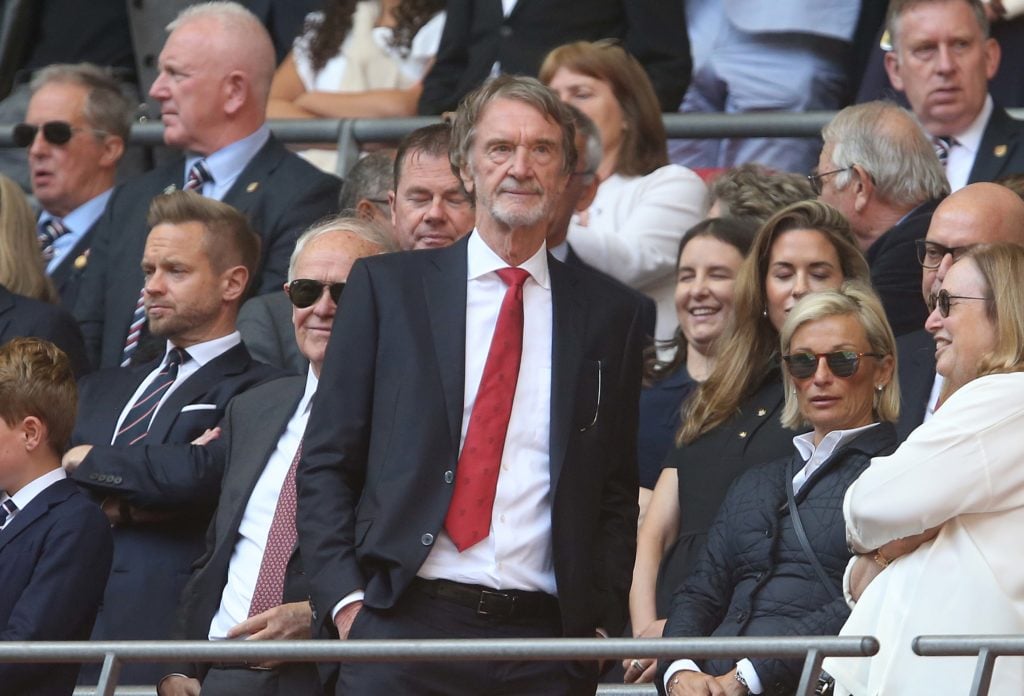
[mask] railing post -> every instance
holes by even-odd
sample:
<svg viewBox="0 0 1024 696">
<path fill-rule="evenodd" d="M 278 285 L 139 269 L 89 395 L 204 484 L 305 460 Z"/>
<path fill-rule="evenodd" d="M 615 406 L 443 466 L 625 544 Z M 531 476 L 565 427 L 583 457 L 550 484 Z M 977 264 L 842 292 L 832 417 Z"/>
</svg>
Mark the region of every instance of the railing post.
<svg viewBox="0 0 1024 696">
<path fill-rule="evenodd" d="M 806 653 L 802 675 L 797 689 L 795 693 L 801 696 L 813 696 L 816 688 L 824 657 L 820 649 L 812 648 Z"/>
<path fill-rule="evenodd" d="M 978 655 L 977 665 L 970 693 L 970 696 L 988 696 L 996 656 L 990 648 L 980 648 Z"/>
<path fill-rule="evenodd" d="M 335 173 L 340 177 L 344 177 L 347 173 L 358 160 L 360 153 L 360 146 L 355 137 L 353 119 L 342 119 L 339 124 L 337 146 L 337 163 Z"/>
<path fill-rule="evenodd" d="M 119 678 L 122 665 L 121 661 L 114 652 L 108 652 L 105 657 L 100 675 L 95 692 L 96 696 L 114 696 Z"/>
</svg>

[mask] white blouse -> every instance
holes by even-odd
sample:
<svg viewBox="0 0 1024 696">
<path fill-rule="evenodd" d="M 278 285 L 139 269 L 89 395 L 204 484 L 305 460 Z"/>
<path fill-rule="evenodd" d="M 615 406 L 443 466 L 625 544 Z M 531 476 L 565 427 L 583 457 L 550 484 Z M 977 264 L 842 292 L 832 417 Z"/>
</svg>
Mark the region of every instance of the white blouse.
<svg viewBox="0 0 1024 696">
<path fill-rule="evenodd" d="M 678 324 L 674 301 L 676 278 L 676 258 L 679 243 L 685 232 L 702 219 L 706 209 L 707 186 L 695 172 L 682 166 L 670 164 L 642 177 L 626 177 L 615 174 L 600 184 L 595 200 L 588 210 L 588 225 L 582 226 L 575 218 L 570 225 L 567 239 L 573 250 L 584 262 L 653 298 L 657 305 L 656 339 L 671 339 Z"/>
<path fill-rule="evenodd" d="M 910 648 L 913 637 L 929 634 L 1024 634 L 1024 551 L 1018 535 L 1024 524 L 1024 372 L 979 377 L 959 389 L 891 455 L 875 459 L 846 493 L 844 509 L 850 546 L 861 553 L 942 524 L 938 537 L 893 562 L 872 581 L 854 607 L 841 635 L 876 635 L 881 652 L 871 659 L 827 659 L 824 666 L 846 693 L 868 696 L 875 694 L 968 693 L 976 658 L 928 658 L 915 656 Z M 990 694 L 1020 694 L 1024 692 L 1024 658 L 1000 657 L 996 662 Z"/>
</svg>

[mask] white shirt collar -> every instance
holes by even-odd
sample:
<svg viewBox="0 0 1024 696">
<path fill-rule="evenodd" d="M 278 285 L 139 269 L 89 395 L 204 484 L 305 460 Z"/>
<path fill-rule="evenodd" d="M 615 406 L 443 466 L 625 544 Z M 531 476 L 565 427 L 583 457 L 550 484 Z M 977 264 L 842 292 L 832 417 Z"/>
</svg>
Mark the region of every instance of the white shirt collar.
<svg viewBox="0 0 1024 696">
<path fill-rule="evenodd" d="M 195 361 L 197 366 L 201 367 L 241 342 L 240 332 L 236 331 L 230 334 L 185 348 L 191 360 Z M 168 340 L 162 365 L 166 363 L 167 353 L 176 346 Z"/>
<path fill-rule="evenodd" d="M 227 188 L 231 186 L 249 162 L 270 138 L 270 129 L 264 124 L 251 134 L 220 149 L 205 157 L 195 153 L 188 153 L 184 170 L 185 176 L 183 184 L 187 183 L 188 173 L 196 161 L 203 160 L 206 168 L 212 177 L 215 190 L 226 193 Z"/>
<path fill-rule="evenodd" d="M 467 251 L 467 262 L 468 280 L 474 280 L 484 275 L 509 267 L 508 263 L 495 253 L 483 240 L 475 228 L 469 236 Z M 546 245 L 543 241 L 536 253 L 518 266 L 526 270 L 537 284 L 546 289 L 550 289 Z"/>
<path fill-rule="evenodd" d="M 4 493 L 0 496 L 0 504 L 8 499 L 12 499 L 16 506 L 18 511 L 23 510 L 32 500 L 46 489 L 55 483 L 66 478 L 66 473 L 63 468 L 58 468 L 51 470 L 22 487 L 14 496 L 10 496 Z"/>
<path fill-rule="evenodd" d="M 814 431 L 795 436 L 793 442 L 803 460 L 808 461 L 813 455 L 818 454 L 824 455 L 823 460 L 861 433 L 878 424 L 872 422 L 871 424 L 852 429 L 832 431 L 825 436 L 816 448 L 813 443 Z"/>
<path fill-rule="evenodd" d="M 991 95 L 987 95 L 983 107 L 973 122 L 961 133 L 954 135 L 957 145 L 966 148 L 973 156 L 979 149 L 984 132 L 994 108 L 993 100 Z"/>
<path fill-rule="evenodd" d="M 312 366 L 310 366 L 307 371 L 305 390 L 298 406 L 297 413 L 309 413 L 311 406 L 311 401 L 318 387 L 318 378 L 313 371 Z"/>
</svg>

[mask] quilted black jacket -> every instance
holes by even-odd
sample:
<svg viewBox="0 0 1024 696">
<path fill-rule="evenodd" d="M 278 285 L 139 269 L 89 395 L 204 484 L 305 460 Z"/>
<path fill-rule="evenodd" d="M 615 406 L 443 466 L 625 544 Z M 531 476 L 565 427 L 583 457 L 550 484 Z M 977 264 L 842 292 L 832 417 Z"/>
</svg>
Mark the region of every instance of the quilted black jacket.
<svg viewBox="0 0 1024 696">
<path fill-rule="evenodd" d="M 798 541 L 787 507 L 786 485 L 791 483 L 791 474 L 804 465 L 797 453 L 794 463 L 787 457 L 750 469 L 733 483 L 710 530 L 706 548 L 689 576 L 676 593 L 664 636 L 763 636 L 836 635 L 850 612 L 842 596 L 822 583 Z M 863 433 L 834 453 L 806 482 L 795 498 L 810 545 L 838 589 L 849 559 L 842 508 L 845 490 L 869 464 L 872 457 L 892 453 L 898 443 L 893 425 L 883 423 Z M 803 660 L 751 659 L 767 695 L 791 694 L 798 683 Z M 706 673 L 718 675 L 732 671 L 736 660 L 709 660 L 698 663 Z"/>
</svg>

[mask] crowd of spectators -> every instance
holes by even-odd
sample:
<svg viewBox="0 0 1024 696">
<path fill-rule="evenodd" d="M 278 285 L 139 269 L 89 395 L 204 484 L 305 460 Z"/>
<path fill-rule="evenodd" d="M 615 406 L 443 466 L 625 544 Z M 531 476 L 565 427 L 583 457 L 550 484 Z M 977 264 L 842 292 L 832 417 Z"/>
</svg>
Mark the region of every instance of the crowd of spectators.
<svg viewBox="0 0 1024 696">
<path fill-rule="evenodd" d="M 11 124 L 14 147 L 0 154 L 0 482 L 0 585 L 0 640 L 456 637 L 878 635 L 878 657 L 827 660 L 821 681 L 837 693 L 959 693 L 971 681 L 969 664 L 932 664 L 910 653 L 910 639 L 924 633 L 1019 633 L 1024 627 L 1017 560 L 1002 541 L 1020 516 L 1018 373 L 1024 372 L 1024 199 L 1024 125 L 1005 110 L 1024 103 L 1024 91 L 1002 86 L 1024 25 L 1024 3 L 1005 0 L 722 1 L 546 0 L 371 0 L 115 3 L 88 14 L 73 0 L 14 2 L 0 17 L 0 120 Z M 488 678 L 536 693 L 592 693 L 599 675 L 590 667 L 559 663 L 459 672 L 428 664 L 422 674 L 380 666 L 317 671 L 308 665 L 128 664 L 121 682 L 159 685 L 159 694 L 375 693 L 364 684 L 474 694 Z M 740 655 L 719 661 L 628 659 L 600 678 L 655 685 L 669 696 L 792 693 L 801 672 L 798 663 Z M 272 119 L 398 117 L 453 112 L 391 144 L 374 143 L 342 177 L 334 147 L 291 148 L 270 132 Z M 667 139 L 662 113 L 837 110 L 818 138 Z M 64 671 L 3 663 L 0 684 L 36 684 L 54 694 L 97 680 L 99 665 Z M 466 543 L 458 521 L 469 488 L 492 476 L 491 490 L 471 495 L 493 518 Z M 1000 658 L 992 693 L 1024 690 L 1024 659 Z M 136 118 L 160 119 L 164 146 L 147 150 L 129 142 Z M 476 474 L 471 458 L 498 442 L 496 465 Z M 95 564 L 67 560 L 86 547 Z M 423 496 L 413 512 L 393 508 Z M 65 593 L 83 587 L 72 608 Z"/>
</svg>

